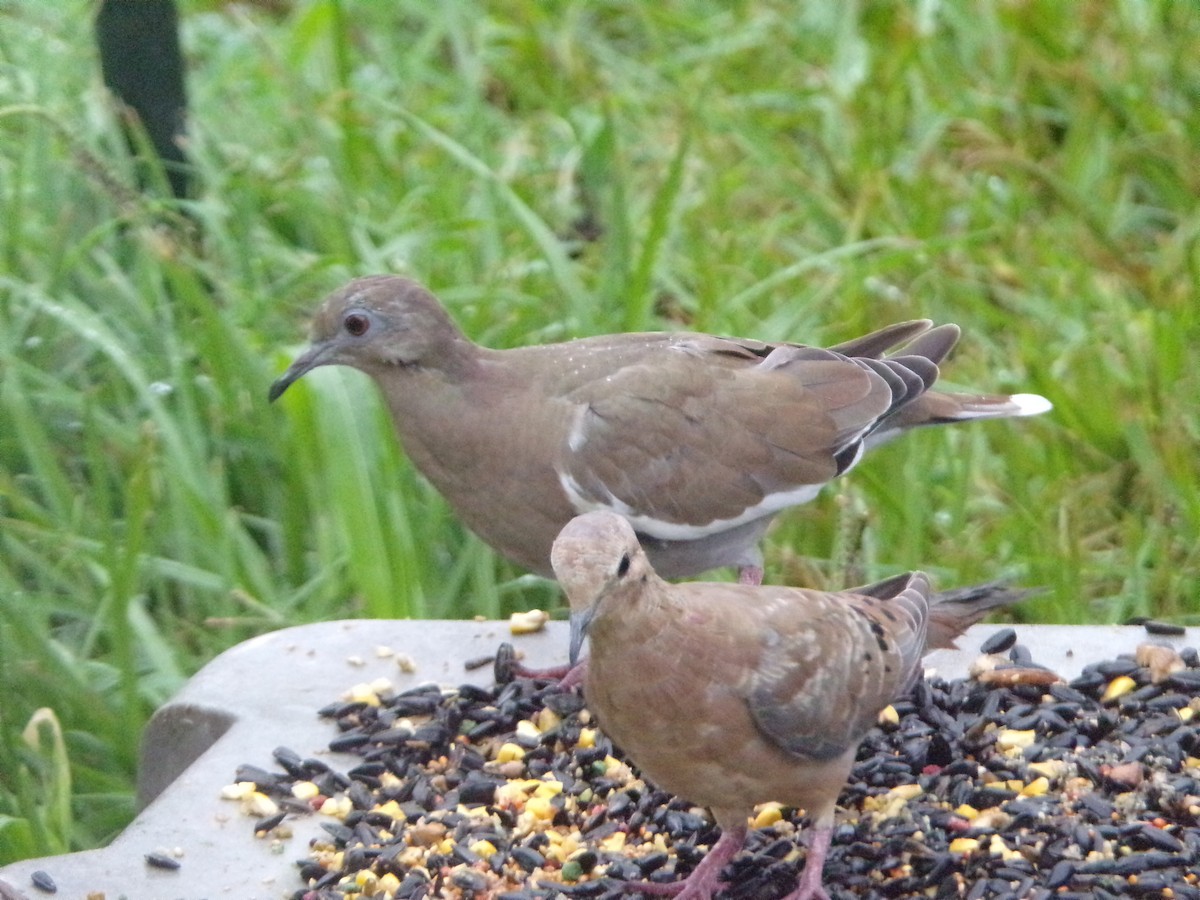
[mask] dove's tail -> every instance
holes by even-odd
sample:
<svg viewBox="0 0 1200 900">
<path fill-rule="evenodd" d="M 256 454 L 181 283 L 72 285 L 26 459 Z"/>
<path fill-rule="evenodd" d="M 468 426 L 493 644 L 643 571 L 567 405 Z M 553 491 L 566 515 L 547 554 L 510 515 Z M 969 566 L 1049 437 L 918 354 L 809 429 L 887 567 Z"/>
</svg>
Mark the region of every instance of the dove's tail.
<svg viewBox="0 0 1200 900">
<path fill-rule="evenodd" d="M 975 586 L 935 593 L 929 598 L 930 612 L 928 628 L 927 650 L 952 647 L 954 640 L 969 627 L 979 621 L 991 611 L 1018 603 L 1041 591 L 1037 589 L 1022 589 L 1014 588 L 1004 581 L 994 581 Z"/>
</svg>

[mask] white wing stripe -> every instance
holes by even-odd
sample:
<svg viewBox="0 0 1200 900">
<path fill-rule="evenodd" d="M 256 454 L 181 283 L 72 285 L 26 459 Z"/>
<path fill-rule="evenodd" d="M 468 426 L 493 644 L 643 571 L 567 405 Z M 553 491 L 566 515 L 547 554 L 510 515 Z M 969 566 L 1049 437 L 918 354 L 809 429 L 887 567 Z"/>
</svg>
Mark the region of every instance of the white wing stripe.
<svg viewBox="0 0 1200 900">
<path fill-rule="evenodd" d="M 774 514 L 789 507 L 809 502 L 820 492 L 821 484 L 805 485 L 789 490 L 769 494 L 760 503 L 745 509 L 739 516 L 723 519 L 715 519 L 703 524 L 691 524 L 662 521 L 637 512 L 608 492 L 605 500 L 600 501 L 586 497 L 577 481 L 570 474 L 559 471 L 561 485 L 575 511 L 580 514 L 597 510 L 612 511 L 626 518 L 638 532 L 663 540 L 682 541 L 697 540 L 727 531 L 765 516 Z"/>
</svg>

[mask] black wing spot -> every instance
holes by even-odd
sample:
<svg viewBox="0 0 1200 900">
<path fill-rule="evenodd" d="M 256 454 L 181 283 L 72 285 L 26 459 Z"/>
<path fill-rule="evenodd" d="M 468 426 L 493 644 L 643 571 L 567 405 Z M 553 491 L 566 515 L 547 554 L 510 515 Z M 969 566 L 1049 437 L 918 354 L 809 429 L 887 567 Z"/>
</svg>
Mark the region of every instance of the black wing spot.
<svg viewBox="0 0 1200 900">
<path fill-rule="evenodd" d="M 872 621 L 870 626 L 871 630 L 875 637 L 880 650 L 886 654 L 889 650 L 889 646 L 886 637 L 886 633 L 882 625 L 876 621 Z"/>
<path fill-rule="evenodd" d="M 734 347 L 720 347 L 709 351 L 712 355 L 729 357 L 737 359 L 742 359 L 749 355 L 762 359 L 764 359 L 776 348 L 770 345 L 759 347 L 746 346 L 739 343 Z M 736 343 L 735 339 L 724 338 L 732 343 Z"/>
</svg>

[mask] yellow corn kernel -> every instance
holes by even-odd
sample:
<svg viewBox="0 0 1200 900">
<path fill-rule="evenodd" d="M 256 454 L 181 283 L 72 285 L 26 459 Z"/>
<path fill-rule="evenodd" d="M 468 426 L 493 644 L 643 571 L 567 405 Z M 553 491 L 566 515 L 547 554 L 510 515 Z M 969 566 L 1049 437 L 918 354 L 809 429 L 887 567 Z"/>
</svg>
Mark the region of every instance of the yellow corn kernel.
<svg viewBox="0 0 1200 900">
<path fill-rule="evenodd" d="M 541 732 L 549 731 L 561 724 L 562 719 L 558 714 L 548 707 L 543 707 L 537 714 L 535 723 Z"/>
<path fill-rule="evenodd" d="M 299 781 L 292 785 L 291 792 L 294 797 L 301 800 L 309 800 L 319 795 L 321 791 L 316 784 L 310 781 Z"/>
<path fill-rule="evenodd" d="M 497 849 L 490 841 L 484 840 L 479 840 L 470 845 L 471 851 L 484 859 L 488 859 L 496 853 Z"/>
<path fill-rule="evenodd" d="M 543 629 L 549 618 L 547 613 L 539 609 L 535 609 L 524 612 L 515 612 L 510 615 L 510 630 L 513 635 L 520 635 L 534 633 Z"/>
<path fill-rule="evenodd" d="M 320 808 L 320 812 L 324 815 L 336 818 L 342 819 L 352 811 L 353 806 L 351 802 L 345 795 L 326 799 Z"/>
<path fill-rule="evenodd" d="M 386 679 L 382 678 L 370 683 L 359 683 L 350 688 L 343 697 L 349 702 L 360 702 L 376 707 L 381 705 L 381 697 L 390 695 L 394 689 L 393 685 Z"/>
<path fill-rule="evenodd" d="M 375 812 L 385 815 L 395 820 L 401 820 L 405 819 L 405 814 L 396 800 L 392 799 L 380 805 L 375 808 Z"/>
<path fill-rule="evenodd" d="M 236 800 L 244 800 L 258 790 L 255 782 L 249 781 L 243 781 L 224 786 L 220 792 L 221 799 Z"/>
<path fill-rule="evenodd" d="M 580 849 L 581 845 L 579 833 L 563 834 L 553 830 L 549 830 L 545 833 L 550 842 L 541 849 L 542 854 L 548 859 L 560 863 L 564 863 Z"/>
<path fill-rule="evenodd" d="M 551 798 L 562 793 L 563 789 L 563 784 L 556 779 L 552 779 L 539 782 L 533 792 L 534 797 L 543 798 Z"/>
<path fill-rule="evenodd" d="M 369 896 L 374 893 L 378 885 L 378 877 L 375 873 L 368 869 L 362 869 L 357 872 L 354 877 L 354 881 L 357 886 L 363 889 L 362 892 Z"/>
<path fill-rule="evenodd" d="M 999 834 L 992 834 L 988 849 L 990 855 L 1001 858 L 1005 860 L 1010 860 L 1023 856 L 1020 852 L 1009 847 L 1004 841 Z"/>
<path fill-rule="evenodd" d="M 771 802 L 763 805 L 753 819 L 752 827 L 756 828 L 765 828 L 778 822 L 783 818 L 780 803 Z"/>
<path fill-rule="evenodd" d="M 600 842 L 600 848 L 604 851 L 610 853 L 621 853 L 624 849 L 627 837 L 625 832 L 618 831 L 604 838 Z"/>
<path fill-rule="evenodd" d="M 1034 743 L 1037 733 L 1033 730 L 1024 730 L 1006 729 L 998 734 L 996 740 L 996 749 L 1003 751 L 1020 751 Z"/>
<path fill-rule="evenodd" d="M 525 804 L 527 797 L 541 782 L 533 779 L 509 780 L 497 788 L 494 801 L 497 806 L 517 808 L 522 808 Z"/>
<path fill-rule="evenodd" d="M 1134 679 L 1127 675 L 1123 675 L 1115 678 L 1108 684 L 1100 700 L 1106 703 L 1117 699 L 1133 690 L 1136 686 Z"/>
<path fill-rule="evenodd" d="M 555 808 L 549 797 L 543 796 L 533 796 L 525 803 L 525 811 L 537 819 L 545 820 L 549 820 L 553 818 L 556 812 Z"/>
<path fill-rule="evenodd" d="M 1021 796 L 1030 797 L 1034 797 L 1041 796 L 1047 793 L 1049 789 L 1049 781 L 1046 777 L 1042 776 L 1035 779 L 1023 787 L 1019 792 Z"/>
<path fill-rule="evenodd" d="M 949 845 L 949 851 L 957 854 L 966 855 L 978 850 L 980 843 L 978 839 L 972 838 L 960 837 L 952 840 Z"/>
<path fill-rule="evenodd" d="M 505 742 L 498 750 L 496 756 L 496 761 L 502 763 L 523 760 L 527 752 L 518 744 L 511 742 Z"/>
<path fill-rule="evenodd" d="M 246 815 L 263 818 L 275 815 L 279 810 L 278 806 L 274 800 L 261 792 L 256 791 L 243 801 L 243 811 Z"/>
<path fill-rule="evenodd" d="M 521 737 L 535 739 L 539 738 L 541 734 L 541 730 L 532 720 L 522 720 L 517 723 L 515 730 L 515 734 Z"/>
<path fill-rule="evenodd" d="M 972 828 L 976 830 L 996 831 L 1006 828 L 1011 824 L 1012 816 L 998 807 L 992 807 L 979 813 L 971 822 Z"/>
</svg>

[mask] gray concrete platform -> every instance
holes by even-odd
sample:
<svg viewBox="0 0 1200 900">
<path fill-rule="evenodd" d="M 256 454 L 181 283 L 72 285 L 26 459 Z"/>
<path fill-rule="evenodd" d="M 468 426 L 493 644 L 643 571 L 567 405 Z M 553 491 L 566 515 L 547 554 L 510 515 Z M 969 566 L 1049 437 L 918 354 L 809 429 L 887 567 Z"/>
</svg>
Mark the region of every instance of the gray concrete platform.
<svg viewBox="0 0 1200 900">
<path fill-rule="evenodd" d="M 351 620 L 290 628 L 255 638 L 228 650 L 204 668 L 152 718 L 144 734 L 138 788 L 144 810 L 107 848 L 19 862 L 0 869 L 0 898 L 51 896 L 33 887 L 30 874 L 41 869 L 55 880 L 58 897 L 86 900 L 220 900 L 282 900 L 302 887 L 293 861 L 305 857 L 310 838 L 322 833 L 320 816 L 290 817 L 294 835 L 281 844 L 252 836 L 253 819 L 242 814 L 236 802 L 220 799 L 221 788 L 232 783 L 237 766 L 248 763 L 276 771 L 271 751 L 284 744 L 303 756 L 320 756 L 342 770 L 354 766 L 354 757 L 340 757 L 325 750 L 336 729 L 315 713 L 355 684 L 386 677 L 399 691 L 428 681 L 451 686 L 465 683 L 490 684 L 491 666 L 466 671 L 464 662 L 493 653 L 500 642 L 509 641 L 524 652 L 527 664 L 544 667 L 566 661 L 567 624 L 553 621 L 540 633 L 514 637 L 506 622 Z M 1035 660 L 1070 680 L 1089 662 L 1133 651 L 1140 643 L 1153 642 L 1177 647 L 1200 646 L 1200 627 L 1180 637 L 1152 636 L 1138 626 L 1017 626 L 1018 639 L 1031 649 Z M 938 650 L 927 658 L 928 666 L 947 678 L 963 676 L 983 641 L 1003 625 L 978 625 L 961 638 L 959 651 Z M 146 865 L 145 855 L 156 852 L 176 854 L 181 867 L 168 871 Z M 412 659 L 413 672 L 402 671 L 395 655 L 378 655 L 380 646 Z"/>
</svg>

